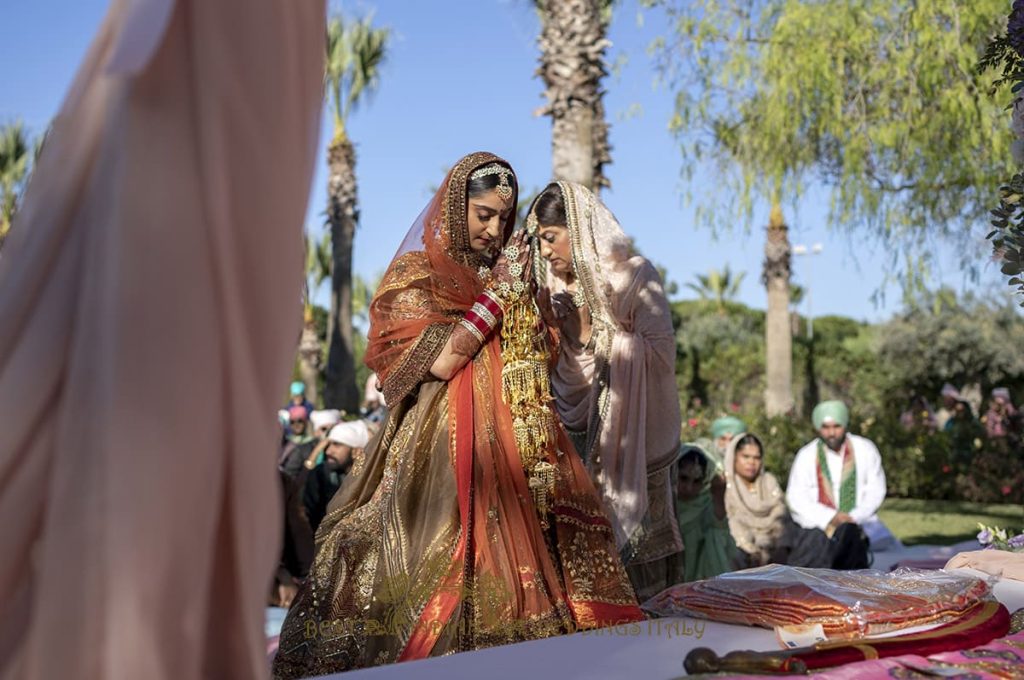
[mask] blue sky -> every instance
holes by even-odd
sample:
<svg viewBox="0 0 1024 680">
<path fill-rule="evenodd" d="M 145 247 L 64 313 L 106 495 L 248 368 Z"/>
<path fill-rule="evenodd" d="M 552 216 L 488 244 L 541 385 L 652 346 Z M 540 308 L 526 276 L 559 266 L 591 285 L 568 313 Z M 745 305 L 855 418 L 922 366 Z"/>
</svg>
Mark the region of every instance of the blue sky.
<svg viewBox="0 0 1024 680">
<path fill-rule="evenodd" d="M 356 270 L 369 278 L 381 272 L 448 167 L 467 151 L 490 150 L 511 160 L 525 191 L 546 185 L 550 171 L 550 120 L 532 114 L 542 103 L 542 82 L 536 77 L 538 20 L 528 0 L 384 0 L 373 2 L 355 1 L 333 4 L 353 16 L 374 12 L 376 24 L 391 27 L 394 37 L 378 93 L 351 117 L 349 128 L 358 152 L 357 168 L 362 216 L 354 253 Z M 607 170 L 613 186 L 601 196 L 647 256 L 668 269 L 670 279 L 681 283 L 728 263 L 734 271 L 746 271 L 739 299 L 750 306 L 765 308 L 765 292 L 760 280 L 765 215 L 717 235 L 696 226 L 695 206 L 683 200 L 686 192 L 699 196 L 715 190 L 715 178 L 698 175 L 690 184 L 680 179 L 681 156 L 667 129 L 673 102 L 672 92 L 656 85 L 653 64 L 645 48 L 667 28 L 656 13 L 639 22 L 637 4 L 631 0 L 618 3 L 611 31 L 610 61 L 619 65 L 606 81 L 606 106 L 612 126 L 613 163 Z M 0 43 L 0 123 L 22 118 L 34 133 L 43 130 L 55 112 L 107 7 L 107 0 L 79 0 L 59 4 L 37 0 L 4 0 L 0 8 L 4 38 Z M 813 314 L 838 314 L 875 321 L 889 316 L 900 307 L 900 292 L 890 285 L 882 305 L 870 299 L 885 278 L 885 253 L 862 245 L 859 238 L 827 229 L 822 201 L 807 200 L 789 220 L 793 243 L 823 243 L 825 252 L 815 257 L 811 274 L 807 257 L 794 259 L 796 282 L 813 286 Z M 319 158 L 306 227 L 320 234 L 327 176 L 323 157 Z M 971 286 L 957 269 L 952 251 L 939 247 L 934 279 L 960 289 Z M 982 274 L 981 287 L 1002 296 L 1009 290 L 990 264 Z M 681 288 L 679 298 L 693 295 Z"/>
</svg>

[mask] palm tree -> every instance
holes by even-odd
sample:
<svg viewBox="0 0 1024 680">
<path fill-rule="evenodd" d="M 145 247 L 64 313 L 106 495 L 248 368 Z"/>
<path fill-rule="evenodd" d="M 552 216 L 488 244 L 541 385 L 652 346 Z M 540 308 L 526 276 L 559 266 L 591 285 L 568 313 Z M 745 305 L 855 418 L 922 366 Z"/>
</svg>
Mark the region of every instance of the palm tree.
<svg viewBox="0 0 1024 680">
<path fill-rule="evenodd" d="M 20 121 L 0 127 L 0 247 L 1 247 L 11 227 L 18 204 L 29 173 L 29 165 L 33 155 L 24 126 Z"/>
<path fill-rule="evenodd" d="M 325 380 L 325 406 L 354 413 L 358 410 L 359 400 L 354 357 L 352 314 L 352 255 L 354 235 L 359 217 L 355 168 L 356 160 L 355 148 L 346 131 L 348 117 L 361 101 L 377 88 L 390 34 L 390 30 L 372 28 L 372 16 L 345 24 L 340 17 L 333 17 L 328 26 L 325 83 L 333 114 L 334 132 L 328 148 L 328 197 L 327 220 L 330 230 L 332 249 L 331 278 L 331 305 L 328 327 L 329 348 Z"/>
<path fill-rule="evenodd" d="M 610 184 L 603 171 L 604 166 L 611 162 L 608 125 L 605 119 L 601 81 L 607 73 L 605 53 L 610 44 L 606 36 L 612 13 L 613 0 L 533 0 L 541 19 L 542 29 L 538 42 L 541 52 L 539 74 L 545 83 L 547 104 L 536 111 L 536 115 L 549 115 L 552 119 L 552 174 L 555 179 L 578 182 L 597 192 Z"/>
<path fill-rule="evenodd" d="M 765 258 L 763 268 L 763 281 L 767 290 L 768 300 L 765 327 L 766 365 L 766 381 L 765 404 L 766 414 L 770 416 L 782 415 L 792 410 L 794 404 L 792 390 L 792 329 L 789 316 L 791 265 L 791 248 L 788 237 L 788 228 L 785 223 L 780 205 L 775 201 L 771 209 L 765 248 Z"/>
<path fill-rule="evenodd" d="M 357 274 L 353 278 L 353 318 L 357 320 L 364 333 L 368 331 L 370 306 L 374 295 L 383 278 L 383 273 L 376 276 L 373 280 L 368 280 Z"/>
<path fill-rule="evenodd" d="M 303 328 L 298 349 L 299 371 L 301 378 L 307 387 L 307 398 L 316 405 L 319 397 L 319 377 L 323 362 L 323 351 L 314 316 L 312 297 L 315 291 L 330 277 L 331 265 L 331 244 L 330 235 L 325 233 L 319 242 L 315 242 L 307 235 L 305 239 L 306 253 L 306 262 L 305 266 L 306 278 L 304 297 L 304 317 Z"/>
<path fill-rule="evenodd" d="M 720 314 L 725 314 L 725 303 L 734 300 L 738 294 L 740 286 L 745 276 L 745 271 L 734 275 L 727 264 L 721 271 L 713 269 L 706 275 L 699 274 L 695 276 L 697 283 L 689 282 L 685 286 L 697 293 L 700 299 L 713 301 L 717 310 Z"/>
</svg>

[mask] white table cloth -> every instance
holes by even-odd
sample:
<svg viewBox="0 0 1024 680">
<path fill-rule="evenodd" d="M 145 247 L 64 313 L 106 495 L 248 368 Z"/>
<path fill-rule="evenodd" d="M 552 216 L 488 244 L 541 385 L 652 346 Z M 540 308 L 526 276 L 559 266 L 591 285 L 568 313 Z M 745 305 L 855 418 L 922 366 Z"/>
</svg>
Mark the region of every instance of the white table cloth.
<svg viewBox="0 0 1024 680">
<path fill-rule="evenodd" d="M 665 680 L 685 676 L 682 663 L 688 652 L 696 647 L 707 647 L 719 654 L 742 649 L 766 651 L 780 649 L 774 631 L 760 628 L 729 625 L 693 619 L 660 619 L 608 629 L 539 640 L 437 658 L 378 667 L 324 677 L 336 680 L 448 680 L 467 678 L 486 680 L 539 680 L 549 678 L 564 680 L 584 680 L 634 678 Z M 994 588 L 995 596 L 1012 612 L 1024 606 L 1024 581 L 998 580 Z M 962 572 L 984 578 L 988 576 L 970 569 Z"/>
</svg>

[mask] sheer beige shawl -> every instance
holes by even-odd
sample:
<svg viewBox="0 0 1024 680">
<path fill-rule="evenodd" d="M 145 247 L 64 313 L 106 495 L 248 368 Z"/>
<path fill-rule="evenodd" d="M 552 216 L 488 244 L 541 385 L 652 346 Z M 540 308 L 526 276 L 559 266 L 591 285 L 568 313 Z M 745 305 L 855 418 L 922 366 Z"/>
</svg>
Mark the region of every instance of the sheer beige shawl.
<svg viewBox="0 0 1024 680">
<path fill-rule="evenodd" d="M 670 470 L 678 451 L 681 419 L 675 376 L 675 339 L 669 307 L 659 274 L 647 259 L 632 254 L 631 243 L 610 211 L 585 186 L 559 181 L 564 198 L 572 250 L 573 267 L 593 317 L 593 340 L 589 348 L 576 349 L 563 342 L 552 381 L 559 413 L 568 429 L 586 432 L 575 439 L 610 513 L 618 543 L 626 561 L 649 562 L 679 551 L 682 545 L 675 522 Z M 541 266 L 541 281 L 553 294 L 565 290 L 565 282 Z"/>
</svg>

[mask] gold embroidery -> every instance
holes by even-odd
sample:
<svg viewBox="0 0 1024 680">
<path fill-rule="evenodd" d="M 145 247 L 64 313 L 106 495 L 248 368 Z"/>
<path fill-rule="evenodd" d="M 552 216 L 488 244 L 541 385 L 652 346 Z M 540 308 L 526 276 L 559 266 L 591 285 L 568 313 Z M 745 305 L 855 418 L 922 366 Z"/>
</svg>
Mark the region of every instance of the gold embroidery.
<svg viewBox="0 0 1024 680">
<path fill-rule="evenodd" d="M 415 388 L 426 377 L 452 332 L 453 325 L 445 324 L 432 324 L 426 328 L 417 340 L 402 356 L 397 367 L 389 373 L 382 387 L 386 402 L 392 408 Z"/>
</svg>

